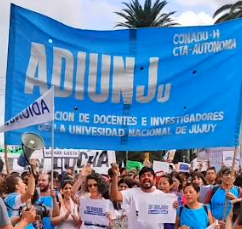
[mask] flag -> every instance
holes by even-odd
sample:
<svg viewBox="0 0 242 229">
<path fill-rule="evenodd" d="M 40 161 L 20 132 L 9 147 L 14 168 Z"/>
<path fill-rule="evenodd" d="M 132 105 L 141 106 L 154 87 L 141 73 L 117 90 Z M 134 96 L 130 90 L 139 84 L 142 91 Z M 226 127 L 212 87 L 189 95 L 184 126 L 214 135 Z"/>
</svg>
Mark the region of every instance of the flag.
<svg viewBox="0 0 242 229">
<path fill-rule="evenodd" d="M 54 119 L 54 87 L 52 87 L 45 93 L 35 101 L 22 111 L 14 117 L 7 121 L 4 125 L 0 127 L 0 132 L 5 132 L 18 129 L 24 128 L 30 126 L 47 122 L 55 120 Z"/>
</svg>

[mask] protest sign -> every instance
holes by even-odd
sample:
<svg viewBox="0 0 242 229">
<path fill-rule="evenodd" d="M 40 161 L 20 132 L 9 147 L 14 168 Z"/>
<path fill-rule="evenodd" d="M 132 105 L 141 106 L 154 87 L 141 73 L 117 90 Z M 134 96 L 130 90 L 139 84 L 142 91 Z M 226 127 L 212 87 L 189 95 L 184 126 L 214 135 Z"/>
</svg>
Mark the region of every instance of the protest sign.
<svg viewBox="0 0 242 229">
<path fill-rule="evenodd" d="M 153 161 L 153 168 L 155 172 L 164 171 L 162 172 L 169 173 L 169 163 L 165 162 L 155 161 Z"/>
<path fill-rule="evenodd" d="M 190 172 L 189 167 L 190 169 L 190 164 L 187 163 L 179 162 L 177 168 L 178 166 L 178 172 Z"/>
<path fill-rule="evenodd" d="M 99 227 L 105 227 L 109 226 L 109 221 L 107 215 L 108 212 L 110 212 L 110 201 L 105 199 L 101 200 L 95 200 L 87 198 L 82 198 L 80 202 L 80 213 L 82 221 L 84 228 L 86 228 L 85 226 L 92 226 L 99 225 Z"/>
<path fill-rule="evenodd" d="M 242 80 L 239 64 L 242 58 L 242 53 L 240 49 L 242 40 L 242 20 L 236 20 L 213 26 L 160 28 L 148 28 L 131 30 L 98 31 L 82 30 L 69 27 L 43 15 L 12 5 L 11 10 L 8 61 L 6 80 L 6 109 L 5 120 L 12 118 L 38 97 L 42 95 L 49 89 L 51 85 L 55 86 L 55 146 L 61 148 L 76 148 L 130 151 L 182 149 L 224 146 L 238 146 L 241 115 L 241 97 L 240 93 Z M 38 125 L 20 131 L 6 132 L 6 144 L 17 144 L 23 131 L 33 132 L 42 136 L 45 141 L 47 147 L 51 146 L 50 126 Z"/>
<path fill-rule="evenodd" d="M 197 156 L 197 161 L 204 162 L 205 161 L 209 161 L 209 150 L 207 149 L 200 149 L 199 151 L 198 149 Z"/>
<path fill-rule="evenodd" d="M 228 167 L 232 167 L 233 160 L 234 156 L 234 152 L 235 148 L 233 147 L 222 147 L 221 150 L 222 148 L 223 156 L 223 165 Z M 235 161 L 235 168 L 233 168 L 237 171 L 238 171 L 241 163 L 240 164 L 241 159 L 240 148 L 239 146 L 236 150 L 237 150 Z"/>
<path fill-rule="evenodd" d="M 85 150 L 81 149 L 77 150 L 73 149 L 54 149 L 54 170 L 62 170 L 66 168 L 73 168 L 77 170 L 82 169 L 87 163 L 97 172 L 103 174 L 107 174 L 108 169 L 110 168 L 112 163 L 116 163 L 116 158 L 115 151 L 90 150 Z M 51 170 L 51 148 L 46 148 L 43 150 L 38 150 L 33 153 L 31 157 L 33 159 L 37 159 L 42 168 L 46 171 Z M 23 171 L 25 168 L 17 166 L 16 168 L 18 158 L 22 152 L 22 149 L 19 147 L 10 147 L 8 155 L 10 167 L 11 171 L 14 167 L 14 170 Z M 4 151 L 0 152 L 0 157 L 4 158 Z"/>
<path fill-rule="evenodd" d="M 143 166 L 144 165 L 140 162 L 136 161 L 127 160 L 126 164 L 128 172 L 129 171 L 131 171 L 136 169 L 140 170 Z"/>
<path fill-rule="evenodd" d="M 206 171 L 208 168 L 209 161 L 198 161 L 196 157 L 194 160 L 192 160 L 190 164 L 191 164 L 192 170 L 199 169 L 201 171 Z"/>
<path fill-rule="evenodd" d="M 138 221 L 143 222 L 141 221 L 151 222 L 155 224 L 166 223 L 175 223 L 176 215 L 176 210 L 173 206 L 173 203 L 177 200 L 177 196 L 174 194 L 157 193 L 156 195 L 152 195 L 147 198 L 148 199 L 143 199 L 137 203 L 136 203 L 138 211 Z"/>
<path fill-rule="evenodd" d="M 114 220 L 114 229 L 128 229 L 128 220 L 127 216 L 123 217 L 119 217 Z"/>
<path fill-rule="evenodd" d="M 219 170 L 223 164 L 223 153 L 222 148 L 212 148 L 210 149 L 209 150 L 209 166 L 214 166 L 216 169 L 216 171 L 220 171 Z"/>
</svg>

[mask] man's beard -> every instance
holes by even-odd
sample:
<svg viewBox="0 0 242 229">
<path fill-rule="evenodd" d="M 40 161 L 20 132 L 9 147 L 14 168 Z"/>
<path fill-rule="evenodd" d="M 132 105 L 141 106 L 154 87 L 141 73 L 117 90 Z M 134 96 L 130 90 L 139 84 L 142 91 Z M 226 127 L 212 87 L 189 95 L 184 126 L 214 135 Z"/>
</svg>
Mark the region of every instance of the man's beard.
<svg viewBox="0 0 242 229">
<path fill-rule="evenodd" d="M 148 187 L 147 185 L 141 183 L 140 186 L 144 189 L 149 189 L 153 187 L 153 184 L 151 183 L 150 182 Z"/>
<path fill-rule="evenodd" d="M 47 192 L 49 188 L 49 186 L 44 186 L 46 187 L 40 188 L 41 193 L 42 192 Z"/>
</svg>

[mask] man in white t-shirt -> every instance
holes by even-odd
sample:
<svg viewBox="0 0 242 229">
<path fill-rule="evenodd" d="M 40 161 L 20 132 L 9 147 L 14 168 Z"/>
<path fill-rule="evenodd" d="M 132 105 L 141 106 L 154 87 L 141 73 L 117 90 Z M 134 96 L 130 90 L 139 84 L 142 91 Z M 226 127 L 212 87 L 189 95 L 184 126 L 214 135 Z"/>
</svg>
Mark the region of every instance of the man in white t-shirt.
<svg viewBox="0 0 242 229">
<path fill-rule="evenodd" d="M 155 195 L 161 195 L 162 191 L 155 189 L 155 174 L 152 168 L 144 167 L 140 170 L 139 174 L 140 188 L 133 188 L 122 191 L 118 191 L 118 180 L 119 170 L 117 165 L 112 165 L 113 174 L 110 194 L 112 200 L 123 203 L 124 204 L 129 205 L 128 216 L 128 229 L 163 229 L 163 224 L 161 223 L 157 224 L 153 222 L 150 222 L 146 219 L 140 219 L 138 210 L 140 205 L 142 205 L 142 201 L 149 199 Z"/>
</svg>

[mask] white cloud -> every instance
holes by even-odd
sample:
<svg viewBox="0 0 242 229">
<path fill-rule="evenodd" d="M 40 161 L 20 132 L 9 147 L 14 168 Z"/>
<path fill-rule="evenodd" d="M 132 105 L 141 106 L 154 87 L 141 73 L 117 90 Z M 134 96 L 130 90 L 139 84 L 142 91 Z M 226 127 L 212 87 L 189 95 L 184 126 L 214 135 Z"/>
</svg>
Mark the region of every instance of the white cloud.
<svg viewBox="0 0 242 229">
<path fill-rule="evenodd" d="M 189 26 L 206 25 L 212 25 L 214 22 L 213 18 L 211 16 L 204 12 L 195 13 L 192 11 L 187 11 L 183 13 L 175 20 L 182 26 Z"/>
<path fill-rule="evenodd" d="M 185 6 L 196 6 L 201 7 L 199 6 L 209 7 L 213 10 L 215 10 L 219 7 L 223 5 L 228 4 L 234 3 L 238 0 L 184 0 L 186 1 L 182 0 L 176 0 L 176 3 L 178 3 Z"/>
</svg>

